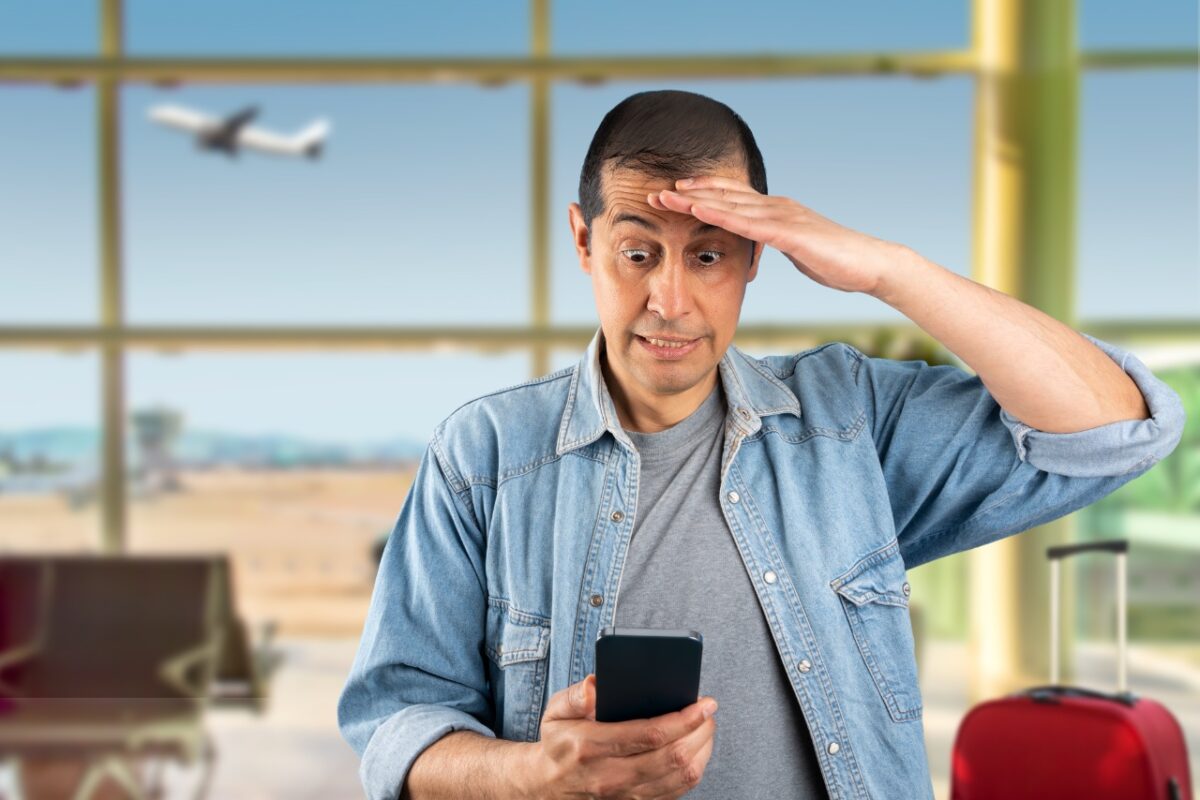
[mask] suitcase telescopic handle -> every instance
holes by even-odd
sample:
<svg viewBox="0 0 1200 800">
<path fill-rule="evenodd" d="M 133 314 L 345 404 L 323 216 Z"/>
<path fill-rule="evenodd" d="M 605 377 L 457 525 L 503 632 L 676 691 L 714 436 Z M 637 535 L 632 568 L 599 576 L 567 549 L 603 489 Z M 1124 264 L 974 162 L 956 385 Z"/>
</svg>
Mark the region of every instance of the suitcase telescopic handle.
<svg viewBox="0 0 1200 800">
<path fill-rule="evenodd" d="M 1051 593 L 1050 659 L 1051 685 L 1059 685 L 1060 598 L 1060 561 L 1065 558 L 1087 552 L 1110 552 L 1116 556 L 1117 637 L 1118 655 L 1117 693 L 1122 694 L 1127 693 L 1127 602 L 1126 591 L 1127 581 L 1126 560 L 1129 547 L 1129 540 L 1117 539 L 1070 545 L 1055 546 L 1047 548 L 1047 556 L 1050 561 Z"/>
<path fill-rule="evenodd" d="M 1119 539 L 1049 547 L 1047 551 L 1047 558 L 1055 560 L 1085 552 L 1098 551 L 1104 551 L 1116 553 L 1127 553 L 1129 546 L 1128 540 Z"/>
</svg>

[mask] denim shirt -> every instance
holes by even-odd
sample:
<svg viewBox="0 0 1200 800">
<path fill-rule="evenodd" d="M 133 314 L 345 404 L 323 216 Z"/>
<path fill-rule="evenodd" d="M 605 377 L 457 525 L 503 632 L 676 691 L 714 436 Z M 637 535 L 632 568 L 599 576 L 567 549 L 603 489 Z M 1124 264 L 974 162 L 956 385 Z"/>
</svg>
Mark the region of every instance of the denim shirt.
<svg viewBox="0 0 1200 800">
<path fill-rule="evenodd" d="M 868 357 L 847 344 L 832 343 L 792 355 L 755 358 L 730 345 L 718 366 L 728 404 L 719 501 L 808 726 L 830 798 L 932 798 L 910 621 L 906 569 L 1026 530 L 1085 506 L 1147 470 L 1175 447 L 1185 418 L 1178 396 L 1131 354 L 1092 338 L 1140 388 L 1152 416 L 1066 434 L 1039 432 L 1002 410 L 978 378 L 956 367 Z M 594 672 L 594 645 L 601 628 L 611 624 L 638 501 L 639 457 L 601 385 L 599 330 L 578 365 L 477 399 L 457 409 L 436 428 L 383 554 L 361 642 L 338 707 L 340 730 L 361 757 L 360 775 L 369 798 L 397 798 L 412 762 L 431 743 L 455 729 L 524 742 L 538 740 L 541 716 L 550 695 Z"/>
</svg>

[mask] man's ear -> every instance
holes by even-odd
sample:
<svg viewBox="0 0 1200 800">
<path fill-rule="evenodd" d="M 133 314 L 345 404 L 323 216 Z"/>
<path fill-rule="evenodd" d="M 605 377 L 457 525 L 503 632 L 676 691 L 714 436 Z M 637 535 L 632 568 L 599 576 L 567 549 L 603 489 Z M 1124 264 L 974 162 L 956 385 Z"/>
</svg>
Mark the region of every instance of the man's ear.
<svg viewBox="0 0 1200 800">
<path fill-rule="evenodd" d="M 747 284 L 756 278 L 760 258 L 765 247 L 764 243 L 756 242 L 751 242 L 752 246 L 752 259 L 747 279 Z"/>
<path fill-rule="evenodd" d="M 572 232 L 572 237 L 580 262 L 581 269 L 587 274 L 591 274 L 590 253 L 590 233 L 588 227 L 585 223 L 580 205 L 576 202 L 571 202 L 568 208 L 569 221 Z"/>
</svg>

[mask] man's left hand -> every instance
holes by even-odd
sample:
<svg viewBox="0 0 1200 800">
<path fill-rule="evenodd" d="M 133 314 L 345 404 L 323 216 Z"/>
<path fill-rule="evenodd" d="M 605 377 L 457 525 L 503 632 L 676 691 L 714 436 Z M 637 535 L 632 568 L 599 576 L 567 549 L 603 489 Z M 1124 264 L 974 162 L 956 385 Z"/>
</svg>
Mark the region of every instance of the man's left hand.
<svg viewBox="0 0 1200 800">
<path fill-rule="evenodd" d="M 665 190 L 648 195 L 648 203 L 655 208 L 690 214 L 701 221 L 715 225 L 752 241 L 772 246 L 782 252 L 798 270 L 821 285 L 844 291 L 878 294 L 890 269 L 896 269 L 898 251 L 902 246 L 846 228 L 787 197 L 764 195 L 740 180 L 712 175 L 677 181 L 675 190 Z"/>
</svg>

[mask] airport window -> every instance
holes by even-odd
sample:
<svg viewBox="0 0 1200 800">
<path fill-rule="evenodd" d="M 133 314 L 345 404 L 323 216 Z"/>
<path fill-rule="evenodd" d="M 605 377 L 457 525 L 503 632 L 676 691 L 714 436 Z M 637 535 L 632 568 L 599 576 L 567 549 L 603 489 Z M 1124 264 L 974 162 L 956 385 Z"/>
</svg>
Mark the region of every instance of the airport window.
<svg viewBox="0 0 1200 800">
<path fill-rule="evenodd" d="M 1077 306 L 1080 319 L 1128 319 L 1145 314 L 1140 309 L 1153 308 L 1163 316 L 1200 321 L 1200 204 L 1198 200 L 1198 99 L 1200 88 L 1195 69 L 1145 72 L 1111 72 L 1086 75 L 1081 82 L 1078 177 L 1078 227 Z"/>
<path fill-rule="evenodd" d="M 528 104 L 528 89 L 522 86 L 372 86 L 283 86 L 190 87 L 173 91 L 134 86 L 123 91 L 125 237 L 129 319 L 138 323 L 206 323 L 402 325 L 524 323 L 529 317 L 528 116 L 505 111 Z M 321 152 L 309 160 L 254 153 L 198 153 L 192 134 L 150 121 L 149 114 L 165 107 L 221 116 L 248 110 L 258 115 L 247 124 L 293 136 L 326 118 L 334 125 Z"/>
<path fill-rule="evenodd" d="M 556 349 L 551 353 L 550 364 L 550 369 L 555 371 L 573 366 L 578 363 L 584 354 L 584 349 Z"/>
<path fill-rule="evenodd" d="M 619 0 L 602 4 L 557 3 L 552 20 L 554 52 L 566 55 L 632 56 L 659 55 L 679 56 L 778 53 L 810 53 L 967 48 L 970 44 L 969 23 L 970 3 L 965 0 L 921 0 L 902 4 L 800 3 L 730 5 L 719 0 L 699 0 L 687 3 L 646 3 L 635 0 Z"/>
<path fill-rule="evenodd" d="M 97 36 L 99 3 L 94 0 L 41 0 L 35 3 L 24 0 L 0 0 L 0 57 L 22 55 L 50 56 L 55 55 L 94 55 L 97 50 Z"/>
<path fill-rule="evenodd" d="M 173 0 L 167 4 L 153 0 L 126 0 L 127 51 L 135 55 L 174 55 L 337 56 L 354 55 L 420 57 L 482 54 L 519 57 L 528 51 L 529 28 L 527 3 L 486 0 L 451 0 L 434 4 L 380 0 L 356 0 L 350 4 L 326 0 L 259 0 L 251 4 L 232 0 Z"/>
<path fill-rule="evenodd" d="M 60 89 L 30 86 L 0 89 L 0 112 L 7 146 L 0 148 L 0 319 L 6 324 L 37 323 L 94 322 L 97 314 L 97 232 L 94 121 L 94 92 L 89 88 Z"/>
<path fill-rule="evenodd" d="M 98 363 L 93 353 L 56 354 L 39 351 L 0 349 L 0 376 L 4 376 L 3 415 L 0 419 L 0 552 L 44 551 L 63 552 L 95 551 L 99 544 L 98 484 L 100 447 L 97 409 Z"/>
<path fill-rule="evenodd" d="M 1079 0 L 1077 7 L 1077 27 L 1080 46 L 1087 49 L 1112 48 L 1144 48 L 1155 51 L 1170 48 L 1196 48 L 1200 35 L 1200 6 L 1193 0 L 1158 0 L 1149 6 L 1138 6 L 1122 0 Z"/>
<path fill-rule="evenodd" d="M 434 427 L 464 401 L 526 379 L 529 361 L 522 355 L 477 356 L 472 354 L 313 352 L 280 353 L 190 353 L 182 355 L 133 354 L 128 368 L 130 421 L 128 464 L 129 550 L 140 554 L 219 550 L 230 555 L 238 590 L 252 620 L 275 622 L 285 634 L 354 636 L 360 628 L 371 590 L 378 549 L 393 526 Z"/>
</svg>

